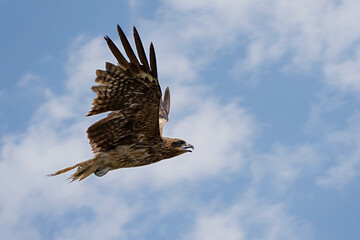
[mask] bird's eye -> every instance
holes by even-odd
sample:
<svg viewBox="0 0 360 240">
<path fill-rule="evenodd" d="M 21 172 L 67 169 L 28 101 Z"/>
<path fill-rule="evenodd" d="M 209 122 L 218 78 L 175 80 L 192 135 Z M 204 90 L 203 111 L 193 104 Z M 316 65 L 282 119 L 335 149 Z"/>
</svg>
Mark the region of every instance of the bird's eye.
<svg viewBox="0 0 360 240">
<path fill-rule="evenodd" d="M 185 145 L 185 141 L 181 140 L 179 140 L 174 142 L 171 144 L 175 147 L 181 147 L 184 143 Z"/>
</svg>

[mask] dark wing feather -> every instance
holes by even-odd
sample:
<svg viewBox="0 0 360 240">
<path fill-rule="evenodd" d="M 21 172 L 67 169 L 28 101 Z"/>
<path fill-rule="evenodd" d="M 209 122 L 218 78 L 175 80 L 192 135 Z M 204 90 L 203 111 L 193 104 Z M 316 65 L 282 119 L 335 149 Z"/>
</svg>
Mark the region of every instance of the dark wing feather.
<svg viewBox="0 0 360 240">
<path fill-rule="evenodd" d="M 113 112 L 113 114 L 110 114 L 106 117 L 95 123 L 88 128 L 87 132 L 91 147 L 94 153 L 102 151 L 109 150 L 121 144 L 130 144 L 137 140 L 135 135 L 133 134 L 133 130 L 135 126 L 133 121 L 128 121 L 125 117 L 125 115 L 120 112 Z"/>
<path fill-rule="evenodd" d="M 150 68 L 149 65 L 141 40 L 137 31 L 135 27 L 133 29 L 134 38 L 137 50 L 139 57 L 140 60 L 143 65 L 145 73 L 146 72 L 150 72 Z"/>
<path fill-rule="evenodd" d="M 140 64 L 134 52 L 131 47 L 131 46 L 124 33 L 118 24 L 117 27 L 120 38 L 121 41 L 125 51 L 130 60 L 130 63 L 135 65 L 135 66 L 139 71 Z"/>
<path fill-rule="evenodd" d="M 150 72 L 153 77 L 156 78 L 157 78 L 157 70 L 156 59 L 155 52 L 152 42 L 150 45 L 150 60 L 151 72 Z"/>
<path fill-rule="evenodd" d="M 147 68 L 140 64 L 120 27 L 118 27 L 120 38 L 127 55 L 130 59 L 130 63 L 125 59 L 113 42 L 109 38 L 105 38 L 108 44 L 110 49 L 118 61 L 120 66 L 117 66 L 110 63 L 106 63 L 106 70 L 96 70 L 97 77 L 94 82 L 100 84 L 91 88 L 98 95 L 93 101 L 93 106 L 91 110 L 87 115 L 88 116 L 110 111 L 112 112 L 106 117 L 95 123 L 87 129 L 87 133 L 94 153 L 111 149 L 119 145 L 126 144 L 132 144 L 145 141 L 160 141 L 159 116 L 159 109 L 161 98 L 161 90 L 158 81 Z M 142 63 L 147 58 L 140 57 Z M 136 44 L 139 45 L 138 39 Z"/>
<path fill-rule="evenodd" d="M 119 65 L 122 66 L 123 69 L 125 69 L 129 68 L 129 64 L 127 60 L 124 57 L 116 46 L 111 39 L 107 36 L 104 37 L 104 38 L 106 41 L 109 48 L 115 57 L 118 61 Z"/>
</svg>

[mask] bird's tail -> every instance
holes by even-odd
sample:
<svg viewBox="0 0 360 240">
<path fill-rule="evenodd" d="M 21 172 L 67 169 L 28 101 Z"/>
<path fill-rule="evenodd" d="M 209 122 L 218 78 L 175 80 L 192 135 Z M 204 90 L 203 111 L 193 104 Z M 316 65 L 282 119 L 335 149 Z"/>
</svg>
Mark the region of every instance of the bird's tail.
<svg viewBox="0 0 360 240">
<path fill-rule="evenodd" d="M 80 181 L 84 179 L 96 171 L 99 167 L 98 161 L 95 161 L 95 159 L 89 159 L 91 160 L 84 161 L 77 164 L 73 166 L 62 169 L 52 174 L 47 175 L 50 176 L 55 176 L 69 171 L 75 168 L 77 168 L 76 172 L 70 177 L 69 178 L 71 182 L 78 180 Z"/>
</svg>

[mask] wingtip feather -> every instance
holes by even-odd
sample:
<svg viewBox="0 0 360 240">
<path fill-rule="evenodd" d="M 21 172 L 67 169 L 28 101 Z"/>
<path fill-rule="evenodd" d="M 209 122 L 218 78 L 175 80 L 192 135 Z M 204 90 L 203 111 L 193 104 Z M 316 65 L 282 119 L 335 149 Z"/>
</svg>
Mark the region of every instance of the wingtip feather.
<svg viewBox="0 0 360 240">
<path fill-rule="evenodd" d="M 154 47 L 152 41 L 150 44 L 150 62 L 151 70 L 153 77 L 157 78 L 157 70 L 156 57 Z"/>
<path fill-rule="evenodd" d="M 170 111 L 170 92 L 169 87 L 167 87 L 164 94 L 164 105 L 167 113 L 171 112 Z"/>
<path fill-rule="evenodd" d="M 106 36 L 104 38 L 106 41 L 109 48 L 117 60 L 120 65 L 124 66 L 124 68 L 128 68 L 129 67 L 129 63 L 128 62 L 121 53 L 120 51 L 111 39 L 110 37 Z"/>
<path fill-rule="evenodd" d="M 117 29 L 124 49 L 129 59 L 131 64 L 133 64 L 137 67 L 139 68 L 140 66 L 140 64 L 127 38 L 125 34 L 119 25 L 117 25 Z"/>
<path fill-rule="evenodd" d="M 141 41 L 140 35 L 138 34 L 137 30 L 134 25 L 133 29 L 133 33 L 135 42 L 138 55 L 141 62 L 145 71 L 145 72 L 149 72 L 150 70 L 149 64 L 147 59 L 145 51 L 143 45 Z"/>
</svg>

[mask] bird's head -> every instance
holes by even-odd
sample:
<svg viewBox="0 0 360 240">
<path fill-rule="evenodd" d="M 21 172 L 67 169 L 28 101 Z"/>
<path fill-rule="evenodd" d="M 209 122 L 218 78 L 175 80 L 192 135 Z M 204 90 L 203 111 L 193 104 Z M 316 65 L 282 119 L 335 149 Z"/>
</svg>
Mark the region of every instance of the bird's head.
<svg viewBox="0 0 360 240">
<path fill-rule="evenodd" d="M 166 140 L 166 144 L 169 149 L 170 147 L 171 152 L 176 156 L 187 152 L 192 152 L 194 149 L 193 145 L 186 143 L 187 142 L 181 139 L 167 138 Z"/>
</svg>

